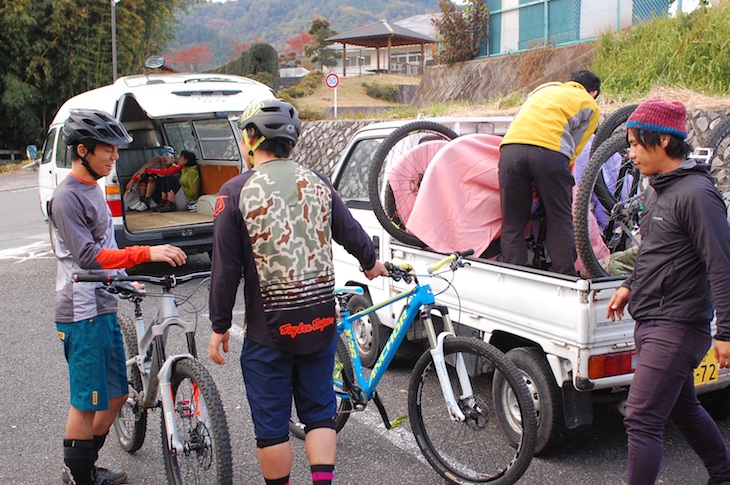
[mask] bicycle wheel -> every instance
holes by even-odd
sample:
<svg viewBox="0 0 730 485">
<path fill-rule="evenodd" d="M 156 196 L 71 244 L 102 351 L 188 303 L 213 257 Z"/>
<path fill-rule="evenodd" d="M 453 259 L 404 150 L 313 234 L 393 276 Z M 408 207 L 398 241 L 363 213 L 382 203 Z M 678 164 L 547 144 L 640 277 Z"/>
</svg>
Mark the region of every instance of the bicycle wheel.
<svg viewBox="0 0 730 485">
<path fill-rule="evenodd" d="M 630 115 L 635 111 L 639 104 L 633 104 L 619 108 L 606 118 L 606 120 L 597 127 L 591 147 L 590 154 L 592 156 L 601 144 L 616 133 L 616 130 L 624 125 Z M 625 133 L 625 128 L 618 132 L 621 133 Z"/>
<path fill-rule="evenodd" d="M 592 241 L 602 240 L 611 254 L 638 246 L 640 219 L 643 203 L 644 179 L 629 157 L 629 146 L 625 134 L 616 134 L 604 142 L 591 157 L 583 173 L 577 192 L 574 219 L 575 235 L 577 250 L 585 269 L 592 278 L 610 275 L 600 262 L 596 255 Z"/>
<path fill-rule="evenodd" d="M 143 390 L 143 386 L 139 370 L 135 364 L 126 364 L 129 397 L 115 418 L 113 424 L 116 433 L 120 444 L 125 451 L 132 453 L 140 449 L 144 442 L 146 434 L 147 418 L 147 410 L 139 405 L 139 393 Z M 131 318 L 121 314 L 118 318 L 123 338 L 126 359 L 130 359 L 137 354 L 137 339 L 135 323 Z"/>
<path fill-rule="evenodd" d="M 378 220 L 386 231 L 399 241 L 424 248 L 424 243 L 406 229 L 407 218 L 418 190 L 426 167 L 438 150 L 447 142 L 458 136 L 454 131 L 438 123 L 427 121 L 415 121 L 398 128 L 385 138 L 376 151 L 371 162 L 368 178 L 368 192 L 372 208 Z"/>
<path fill-rule="evenodd" d="M 224 409 L 217 389 L 208 371 L 196 359 L 184 358 L 175 363 L 172 378 L 172 385 L 174 408 L 174 423 L 177 428 L 178 436 L 184 447 L 183 453 L 176 452 L 167 442 L 167 423 L 162 412 L 161 431 L 165 468 L 169 484 L 231 484 L 233 477 L 231 448 Z"/>
<path fill-rule="evenodd" d="M 453 483 L 468 484 L 513 484 L 523 475 L 533 456 L 536 442 L 537 426 L 534 407 L 526 385 L 516 366 L 502 353 L 490 344 L 477 339 L 451 336 L 444 340 L 444 353 L 449 380 L 460 409 L 467 418 L 463 422 L 452 420 L 445 408 L 444 398 L 430 351 L 426 351 L 419 359 L 412 374 L 409 387 L 408 406 L 412 429 L 419 447 L 431 466 L 443 477 Z M 491 383 L 495 369 L 501 372 L 514 393 L 517 404 L 523 416 L 521 438 L 516 448 L 511 446 L 500 426 L 491 390 Z M 458 357 L 463 357 L 470 377 L 473 394 L 465 395 L 454 365 Z"/>
<path fill-rule="evenodd" d="M 338 340 L 333 369 L 333 379 L 335 392 L 340 393 L 346 392 L 343 388 L 342 374 L 346 375 L 351 383 L 355 382 L 352 362 L 344 336 L 340 335 Z M 336 398 L 337 402 L 337 412 L 334 418 L 336 432 L 339 432 L 345 425 L 352 411 L 352 405 L 350 401 L 342 398 L 337 394 Z M 292 413 L 290 417 L 289 428 L 291 434 L 300 439 L 305 439 L 305 425 L 299 421 L 295 407 L 292 405 Z"/>
<path fill-rule="evenodd" d="M 716 185 L 726 203 L 730 203 L 730 119 L 726 119 L 716 124 L 707 135 L 705 146 L 714 151 L 711 160 L 710 158 L 711 173 L 715 179 Z"/>
</svg>

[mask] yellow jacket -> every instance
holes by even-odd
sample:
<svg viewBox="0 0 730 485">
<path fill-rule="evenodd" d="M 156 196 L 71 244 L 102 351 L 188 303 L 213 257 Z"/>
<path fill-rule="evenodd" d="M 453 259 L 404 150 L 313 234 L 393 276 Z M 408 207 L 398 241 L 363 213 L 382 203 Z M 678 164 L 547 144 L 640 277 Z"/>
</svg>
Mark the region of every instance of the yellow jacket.
<svg viewBox="0 0 730 485">
<path fill-rule="evenodd" d="M 574 161 L 595 131 L 599 118 L 599 109 L 595 100 L 580 83 L 571 81 L 564 83 L 553 82 L 540 85 L 529 96 L 510 125 L 501 145 L 510 144 L 521 144 L 538 146 L 564 154 L 569 158 L 571 168 Z"/>
</svg>

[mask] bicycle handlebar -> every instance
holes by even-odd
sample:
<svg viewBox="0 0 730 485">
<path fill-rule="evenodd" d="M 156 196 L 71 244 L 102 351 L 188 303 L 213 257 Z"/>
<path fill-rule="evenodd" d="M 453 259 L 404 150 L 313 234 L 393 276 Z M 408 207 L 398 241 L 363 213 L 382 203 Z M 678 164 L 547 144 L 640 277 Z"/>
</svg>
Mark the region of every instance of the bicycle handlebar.
<svg viewBox="0 0 730 485">
<path fill-rule="evenodd" d="M 445 265 L 454 262 L 460 262 L 459 267 L 464 265 L 460 263 L 462 258 L 470 256 L 474 254 L 474 249 L 469 249 L 462 252 L 455 252 L 438 262 L 431 265 L 427 266 L 427 270 L 430 275 Z"/>
<path fill-rule="evenodd" d="M 71 279 L 75 282 L 100 282 L 110 286 L 116 282 L 143 282 L 163 286 L 169 289 L 174 287 L 178 284 L 184 283 L 195 279 L 206 278 L 212 275 L 210 271 L 203 271 L 180 276 L 174 275 L 166 275 L 159 277 L 145 275 L 123 276 L 114 276 L 106 274 L 74 274 Z"/>
<path fill-rule="evenodd" d="M 439 261 L 431 265 L 427 265 L 427 273 L 432 274 L 447 264 L 452 264 L 452 270 L 464 266 L 463 258 L 474 254 L 474 249 L 469 249 L 462 252 L 455 252 Z M 396 282 L 402 278 L 406 283 L 410 283 L 412 276 L 413 267 L 409 264 L 398 265 L 389 262 L 383 263 L 391 276 Z"/>
</svg>

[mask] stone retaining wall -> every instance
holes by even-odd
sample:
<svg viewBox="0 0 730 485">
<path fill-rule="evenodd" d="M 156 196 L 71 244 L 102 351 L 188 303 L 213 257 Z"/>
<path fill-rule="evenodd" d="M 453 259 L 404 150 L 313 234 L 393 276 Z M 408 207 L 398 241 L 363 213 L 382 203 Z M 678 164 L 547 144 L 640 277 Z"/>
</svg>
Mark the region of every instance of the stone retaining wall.
<svg viewBox="0 0 730 485">
<path fill-rule="evenodd" d="M 381 120 L 358 120 L 356 121 L 317 121 L 304 123 L 301 137 L 293 156 L 294 160 L 331 177 L 335 165 L 347 144 L 357 130 L 369 124 Z M 709 130 L 718 120 L 727 118 L 730 114 L 730 108 L 723 108 L 719 109 L 693 109 L 688 111 L 688 124 L 689 142 L 694 146 L 700 146 L 705 140 L 705 136 Z M 602 119 L 611 113 L 602 113 Z"/>
</svg>

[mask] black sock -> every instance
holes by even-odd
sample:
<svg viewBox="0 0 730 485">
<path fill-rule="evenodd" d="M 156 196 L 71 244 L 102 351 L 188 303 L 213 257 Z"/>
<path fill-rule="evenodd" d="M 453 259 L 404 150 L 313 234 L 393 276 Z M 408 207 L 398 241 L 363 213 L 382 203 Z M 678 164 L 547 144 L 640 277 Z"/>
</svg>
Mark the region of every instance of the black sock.
<svg viewBox="0 0 730 485">
<path fill-rule="evenodd" d="M 311 465 L 310 468 L 312 475 L 312 479 L 313 485 L 330 485 L 333 483 L 334 475 L 334 465 Z"/>
<path fill-rule="evenodd" d="M 95 479 L 94 469 L 94 465 L 98 456 L 98 452 L 95 448 L 94 440 L 74 440 L 64 439 L 64 461 L 77 485 L 92 485 Z"/>
<path fill-rule="evenodd" d="M 104 444 L 108 434 L 109 433 L 102 435 L 95 435 L 93 436 L 94 446 L 97 452 L 102 448 Z"/>
<path fill-rule="evenodd" d="M 286 477 L 284 477 L 277 479 L 268 479 L 264 478 L 265 482 L 266 485 L 289 485 L 289 481 L 290 477 L 288 474 Z"/>
</svg>

